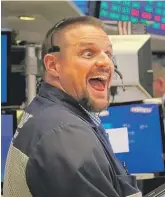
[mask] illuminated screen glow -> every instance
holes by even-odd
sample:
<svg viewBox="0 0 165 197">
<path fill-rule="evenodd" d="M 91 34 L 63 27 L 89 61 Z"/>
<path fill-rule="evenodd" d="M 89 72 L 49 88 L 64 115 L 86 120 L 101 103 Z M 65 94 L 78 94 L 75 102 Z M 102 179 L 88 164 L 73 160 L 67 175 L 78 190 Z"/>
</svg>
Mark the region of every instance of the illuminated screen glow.
<svg viewBox="0 0 165 197">
<path fill-rule="evenodd" d="M 13 135 L 13 115 L 9 114 L 4 114 L 6 115 L 1 115 L 1 182 L 3 182 L 4 178 L 4 173 L 6 161 L 6 159 L 8 152 L 9 148 Z"/>
<path fill-rule="evenodd" d="M 99 17 L 101 20 L 124 21 L 130 21 L 133 23 L 139 23 L 146 24 L 148 33 L 155 34 L 165 35 L 165 0 L 164 2 L 156 1 L 109 1 L 102 1 L 100 7 Z M 154 22 L 153 24 L 149 24 L 149 20 Z"/>
<path fill-rule="evenodd" d="M 7 35 L 1 35 L 1 103 L 6 103 L 7 101 Z"/>
<path fill-rule="evenodd" d="M 89 15 L 89 1 L 72 1 L 85 15 Z"/>
<path fill-rule="evenodd" d="M 132 105 L 113 106 L 108 108 L 109 115 L 104 116 L 100 117 L 103 125 L 106 130 L 111 129 L 119 129 L 125 127 L 127 128 L 128 132 L 129 152 L 120 153 L 116 153 L 117 158 L 122 162 L 125 162 L 129 173 L 146 173 L 161 172 L 165 170 L 164 162 L 162 157 L 163 153 L 162 140 L 161 127 L 159 117 L 159 106 L 156 104 L 130 104 Z"/>
</svg>

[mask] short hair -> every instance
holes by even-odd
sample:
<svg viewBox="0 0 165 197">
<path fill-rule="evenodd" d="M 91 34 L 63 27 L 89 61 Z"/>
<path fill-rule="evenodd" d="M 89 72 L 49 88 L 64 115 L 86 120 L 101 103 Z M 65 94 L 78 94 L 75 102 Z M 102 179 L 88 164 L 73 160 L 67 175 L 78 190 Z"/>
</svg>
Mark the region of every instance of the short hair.
<svg viewBox="0 0 165 197">
<path fill-rule="evenodd" d="M 81 16 L 79 17 L 72 17 L 65 19 L 62 20 L 57 23 L 50 29 L 48 31 L 43 42 L 42 47 L 42 60 L 43 68 L 45 71 L 45 66 L 43 60 L 44 60 L 44 56 L 49 53 L 49 50 L 55 45 L 57 44 L 53 43 L 52 42 L 52 38 L 54 38 L 56 36 L 57 32 L 59 33 L 63 31 L 65 28 L 74 24 L 86 24 L 101 28 L 104 32 L 105 30 L 104 23 L 100 20 L 91 16 Z"/>
</svg>

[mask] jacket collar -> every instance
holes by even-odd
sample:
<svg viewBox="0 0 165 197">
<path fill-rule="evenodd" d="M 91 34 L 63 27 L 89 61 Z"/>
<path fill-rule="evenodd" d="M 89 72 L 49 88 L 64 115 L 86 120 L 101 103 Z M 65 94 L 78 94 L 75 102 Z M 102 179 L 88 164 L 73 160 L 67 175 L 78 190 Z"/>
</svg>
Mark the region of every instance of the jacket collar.
<svg viewBox="0 0 165 197">
<path fill-rule="evenodd" d="M 90 117 L 86 112 L 87 111 L 83 110 L 79 103 L 72 97 L 60 89 L 56 87 L 46 83 L 42 83 L 41 87 L 39 91 L 39 96 L 46 98 L 51 101 L 63 106 L 71 111 L 75 114 L 86 120 L 87 122 L 91 124 L 92 127 L 96 127 L 96 126 L 93 122 Z"/>
<path fill-rule="evenodd" d="M 84 110 L 83 109 L 80 105 L 75 99 L 58 88 L 55 87 L 49 84 L 45 83 L 44 82 L 41 86 L 39 93 L 39 96 L 46 98 L 51 101 L 66 108 L 70 111 L 71 111 L 77 116 L 78 116 L 89 123 L 93 129 L 97 130 L 97 131 L 99 130 L 108 144 L 108 145 L 110 144 L 109 141 L 108 137 L 106 134 L 104 128 L 100 125 L 98 128 L 96 125 L 90 117 L 88 113 Z"/>
</svg>

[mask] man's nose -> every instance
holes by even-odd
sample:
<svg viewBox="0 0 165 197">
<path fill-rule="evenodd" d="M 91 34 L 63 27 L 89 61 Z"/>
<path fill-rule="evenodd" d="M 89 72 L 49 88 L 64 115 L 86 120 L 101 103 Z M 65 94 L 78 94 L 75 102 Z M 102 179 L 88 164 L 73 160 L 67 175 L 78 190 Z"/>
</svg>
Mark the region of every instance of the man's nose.
<svg viewBox="0 0 165 197">
<path fill-rule="evenodd" d="M 105 54 L 103 54 L 97 59 L 96 64 L 97 67 L 106 67 L 104 68 L 109 67 L 114 67 L 113 62 L 107 55 L 108 54 L 103 53 Z"/>
</svg>

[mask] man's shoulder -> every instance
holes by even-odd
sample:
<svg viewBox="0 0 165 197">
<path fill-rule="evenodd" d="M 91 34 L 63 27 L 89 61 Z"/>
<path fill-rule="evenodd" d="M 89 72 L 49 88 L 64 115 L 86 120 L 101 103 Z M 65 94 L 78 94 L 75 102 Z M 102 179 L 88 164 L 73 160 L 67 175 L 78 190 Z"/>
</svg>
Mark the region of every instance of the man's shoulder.
<svg viewBox="0 0 165 197">
<path fill-rule="evenodd" d="M 44 107 L 37 111 L 37 110 L 33 112 L 33 110 L 25 110 L 24 118 L 27 120 L 27 115 L 29 118 L 29 123 L 28 121 L 26 127 L 30 127 L 37 128 L 37 130 L 44 130 L 48 131 L 49 130 L 53 130 L 55 127 L 57 130 L 58 126 L 59 126 L 64 123 L 70 125 L 77 124 L 81 124 L 84 122 L 80 116 L 79 116 L 75 113 L 67 108 L 64 107 L 64 106 L 53 104 L 54 105 L 46 106 Z"/>
<path fill-rule="evenodd" d="M 70 124 L 82 122 L 82 118 L 79 116 L 73 111 L 69 110 L 69 109 L 59 105 L 53 105 L 55 106 L 51 106 L 47 107 L 37 114 L 35 116 L 34 120 L 37 124 L 38 119 L 40 121 L 45 122 L 45 124 L 52 122 L 52 124 L 56 126 L 62 123 L 65 123 Z"/>
<path fill-rule="evenodd" d="M 15 137 L 14 142 L 15 147 L 16 147 L 21 150 L 27 155 L 30 153 L 26 152 L 33 149 L 33 148 L 43 136 L 48 134 L 54 131 L 54 130 L 59 131 L 63 125 L 67 125 L 69 129 L 70 129 L 75 126 L 78 128 L 80 127 L 85 130 L 85 128 L 89 127 L 88 123 L 83 120 L 73 112 L 68 109 L 64 107 L 59 105 L 54 104 L 52 105 L 44 106 L 40 106 L 40 108 L 35 109 L 35 107 L 30 106 L 30 108 L 28 107 L 25 111 L 18 126 L 17 132 L 17 136 Z"/>
</svg>

